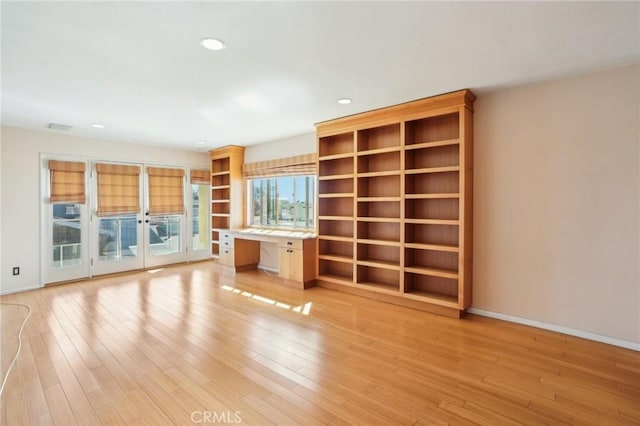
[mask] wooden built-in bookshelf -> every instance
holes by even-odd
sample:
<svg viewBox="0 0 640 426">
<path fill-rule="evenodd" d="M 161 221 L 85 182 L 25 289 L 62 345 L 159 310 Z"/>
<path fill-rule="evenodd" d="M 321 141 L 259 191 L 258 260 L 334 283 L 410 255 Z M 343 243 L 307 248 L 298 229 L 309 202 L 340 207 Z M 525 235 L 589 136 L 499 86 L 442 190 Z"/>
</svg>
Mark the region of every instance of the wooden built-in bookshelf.
<svg viewBox="0 0 640 426">
<path fill-rule="evenodd" d="M 211 252 L 216 258 L 220 253 L 221 232 L 233 228 L 243 227 L 243 206 L 242 167 L 244 159 L 244 147 L 236 146 L 229 146 L 210 151 L 211 172 Z"/>
<path fill-rule="evenodd" d="M 427 310 L 458 316 L 471 305 L 472 225 L 472 119 L 474 96 L 469 90 L 455 92 L 338 119 L 317 124 L 319 181 L 318 188 L 318 267 L 317 284 Z"/>
</svg>

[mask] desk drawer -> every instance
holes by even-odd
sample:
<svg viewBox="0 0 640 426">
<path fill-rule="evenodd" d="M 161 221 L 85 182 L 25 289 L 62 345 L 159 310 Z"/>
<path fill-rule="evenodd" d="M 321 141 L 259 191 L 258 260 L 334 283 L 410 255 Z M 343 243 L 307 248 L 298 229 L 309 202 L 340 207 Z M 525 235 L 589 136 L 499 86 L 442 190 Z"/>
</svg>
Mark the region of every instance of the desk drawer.
<svg viewBox="0 0 640 426">
<path fill-rule="evenodd" d="M 301 250 L 303 247 L 303 240 L 301 239 L 284 239 L 279 242 L 279 248 L 297 249 Z"/>
<path fill-rule="evenodd" d="M 220 248 L 219 259 L 219 263 L 223 265 L 232 266 L 234 266 L 235 262 L 234 261 L 234 250 L 231 248 L 226 248 L 222 247 Z"/>
<path fill-rule="evenodd" d="M 232 235 L 226 232 L 221 232 L 220 235 L 220 248 L 233 248 L 234 246 L 234 239 Z"/>
</svg>

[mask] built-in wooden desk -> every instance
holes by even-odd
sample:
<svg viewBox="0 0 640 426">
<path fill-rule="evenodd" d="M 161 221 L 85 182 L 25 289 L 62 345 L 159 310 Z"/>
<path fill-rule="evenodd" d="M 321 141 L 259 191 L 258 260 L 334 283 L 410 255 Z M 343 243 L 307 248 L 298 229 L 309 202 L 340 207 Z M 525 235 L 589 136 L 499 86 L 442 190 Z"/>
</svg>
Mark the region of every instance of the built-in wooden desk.
<svg viewBox="0 0 640 426">
<path fill-rule="evenodd" d="M 316 275 L 316 235 L 308 232 L 287 231 L 246 228 L 248 229 L 220 230 L 220 242 L 219 263 L 233 268 L 237 272 L 244 271 L 256 268 L 260 261 L 260 242 L 278 243 L 279 253 L 279 265 L 278 269 L 279 275 L 284 280 L 284 284 L 300 288 L 307 288 L 313 286 Z"/>
</svg>

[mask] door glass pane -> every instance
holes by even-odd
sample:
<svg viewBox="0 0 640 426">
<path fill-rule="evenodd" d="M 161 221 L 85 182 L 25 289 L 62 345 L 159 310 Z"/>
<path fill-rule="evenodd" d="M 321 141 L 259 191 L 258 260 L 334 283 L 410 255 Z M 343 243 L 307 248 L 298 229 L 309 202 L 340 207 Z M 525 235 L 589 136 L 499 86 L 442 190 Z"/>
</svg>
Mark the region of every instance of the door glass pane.
<svg viewBox="0 0 640 426">
<path fill-rule="evenodd" d="M 207 210 L 209 189 L 207 185 L 192 185 L 192 213 L 193 217 L 192 230 L 192 248 L 194 251 L 208 249 L 208 238 L 209 234 L 207 229 L 208 225 L 208 212 Z"/>
<path fill-rule="evenodd" d="M 78 204 L 53 204 L 53 268 L 63 268 L 82 264 L 81 253 L 81 206 Z"/>
<path fill-rule="evenodd" d="M 151 256 L 158 256 L 179 253 L 182 251 L 181 236 L 181 227 L 182 215 L 153 215 L 149 217 L 149 251 Z"/>
<path fill-rule="evenodd" d="M 108 217 L 99 219 L 99 259 L 102 261 L 107 261 L 127 259 L 138 257 L 137 219 L 135 215 L 134 216 L 128 215 L 129 216 Z"/>
</svg>

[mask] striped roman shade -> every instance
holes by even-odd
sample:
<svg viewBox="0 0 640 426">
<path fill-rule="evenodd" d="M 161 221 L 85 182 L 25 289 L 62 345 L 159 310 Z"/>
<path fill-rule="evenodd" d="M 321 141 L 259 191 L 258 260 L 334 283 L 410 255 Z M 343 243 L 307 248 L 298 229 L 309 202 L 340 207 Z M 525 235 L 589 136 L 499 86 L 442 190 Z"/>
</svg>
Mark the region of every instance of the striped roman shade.
<svg viewBox="0 0 640 426">
<path fill-rule="evenodd" d="M 58 203 L 62 202 L 84 204 L 86 200 L 85 189 L 85 173 L 86 167 L 84 162 L 76 162 L 49 160 L 48 165 L 50 172 L 50 203 Z"/>
<path fill-rule="evenodd" d="M 271 160 L 244 164 L 243 169 L 243 176 L 246 178 L 257 178 L 279 176 L 304 175 L 315 175 L 317 170 L 315 153 L 301 155 L 273 160 Z"/>
<path fill-rule="evenodd" d="M 152 167 L 148 167 L 147 171 L 149 178 L 149 214 L 155 215 L 162 214 L 184 214 L 184 184 L 183 179 L 185 174 L 183 169 Z"/>
<path fill-rule="evenodd" d="M 191 184 L 205 185 L 209 185 L 210 183 L 210 171 L 208 170 L 193 170 L 193 168 L 190 172 Z"/>
<path fill-rule="evenodd" d="M 139 184 L 140 166 L 135 166 L 97 163 L 96 168 L 98 183 L 98 205 L 97 214 L 100 216 L 106 216 L 140 212 Z"/>
</svg>

